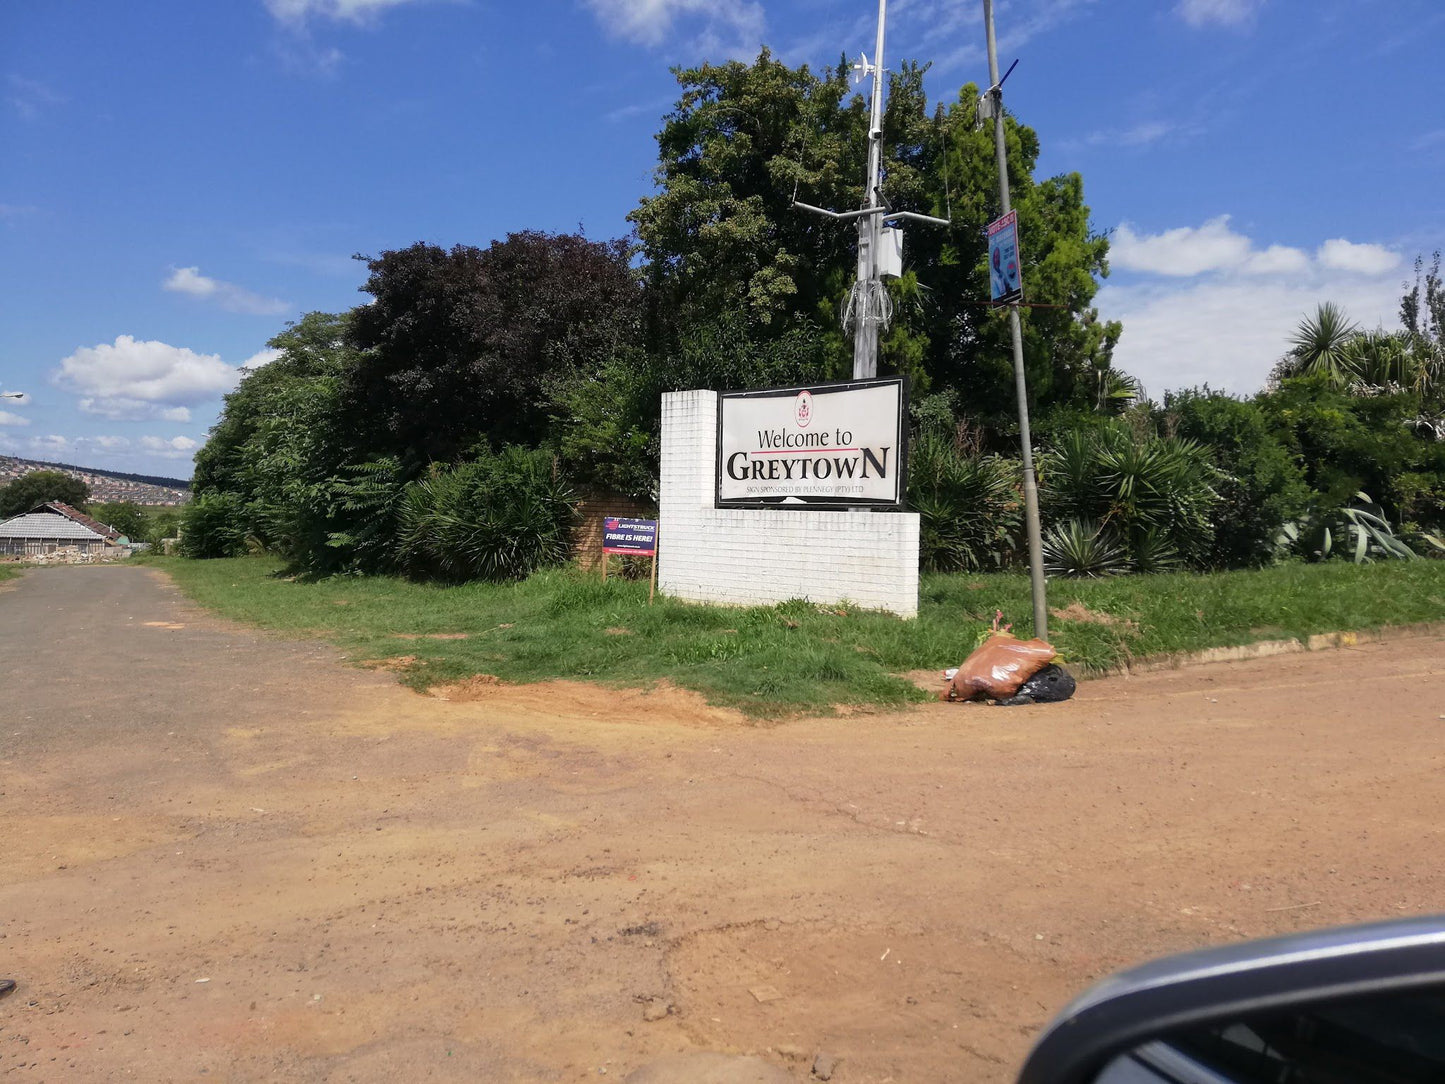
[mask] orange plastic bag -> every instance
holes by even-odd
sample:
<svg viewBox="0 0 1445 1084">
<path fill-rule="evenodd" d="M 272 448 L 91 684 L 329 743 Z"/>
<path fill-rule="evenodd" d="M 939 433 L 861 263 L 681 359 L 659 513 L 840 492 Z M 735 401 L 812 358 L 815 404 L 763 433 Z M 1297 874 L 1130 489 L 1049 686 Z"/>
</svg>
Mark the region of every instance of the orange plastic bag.
<svg viewBox="0 0 1445 1084">
<path fill-rule="evenodd" d="M 945 700 L 968 700 L 980 695 L 1001 700 L 1015 695 L 1022 684 L 1049 664 L 1058 655 L 1052 645 L 1040 639 L 1022 641 L 1004 631 L 993 635 L 964 661 L 940 697 Z"/>
</svg>

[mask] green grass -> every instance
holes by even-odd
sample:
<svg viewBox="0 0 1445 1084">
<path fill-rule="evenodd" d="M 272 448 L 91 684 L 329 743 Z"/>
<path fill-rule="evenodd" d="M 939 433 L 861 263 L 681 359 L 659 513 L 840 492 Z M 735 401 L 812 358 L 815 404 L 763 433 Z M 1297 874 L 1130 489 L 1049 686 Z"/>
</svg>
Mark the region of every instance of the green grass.
<svg viewBox="0 0 1445 1084">
<path fill-rule="evenodd" d="M 8 562 L 4 563 L 0 563 L 0 583 L 18 576 L 23 570 L 23 566 Z"/>
<path fill-rule="evenodd" d="M 998 608 L 1023 636 L 1031 635 L 1029 584 L 1021 575 L 925 576 L 917 620 L 793 601 L 770 607 L 727 608 L 686 604 L 661 598 L 649 609 L 646 583 L 600 579 L 569 569 L 546 572 L 518 584 L 425 585 L 384 577 L 338 578 L 308 583 L 282 576 L 277 561 L 265 558 L 199 561 L 149 556 L 143 560 L 167 571 L 189 596 L 226 616 L 289 634 L 329 638 L 357 659 L 416 658 L 401 675 L 418 688 L 486 672 L 511 682 L 566 678 L 644 685 L 664 678 L 755 716 L 826 712 L 839 705 L 894 706 L 929 698 L 901 673 L 957 665 L 972 649 Z M 1132 576 L 1092 581 L 1052 581 L 1050 607 L 1065 608 L 1076 602 L 1114 623 L 1052 619 L 1051 640 L 1074 667 L 1103 669 L 1137 657 L 1324 632 L 1445 620 L 1445 560 L 1361 566 L 1335 563 L 1205 575 Z M 461 632 L 465 639 L 401 638 Z"/>
</svg>

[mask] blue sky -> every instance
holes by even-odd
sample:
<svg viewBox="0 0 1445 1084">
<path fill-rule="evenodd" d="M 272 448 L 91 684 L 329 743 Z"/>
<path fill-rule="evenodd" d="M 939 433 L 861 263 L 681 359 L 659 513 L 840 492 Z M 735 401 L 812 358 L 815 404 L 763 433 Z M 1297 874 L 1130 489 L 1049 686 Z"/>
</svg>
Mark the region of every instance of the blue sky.
<svg viewBox="0 0 1445 1084">
<path fill-rule="evenodd" d="M 0 22 L 0 388 L 28 392 L 27 401 L 0 400 L 0 452 L 183 476 L 241 365 L 265 361 L 264 341 L 305 310 L 341 310 L 360 302 L 361 267 L 348 257 L 418 241 L 484 243 L 520 228 L 624 234 L 626 213 L 650 187 L 658 120 L 675 96 L 670 65 L 751 56 L 762 41 L 789 62 L 826 63 L 873 48 L 874 0 L 323 0 L 4 1 Z M 1043 173 L 1080 170 L 1096 228 L 1114 230 L 1113 273 L 1098 298 L 1102 310 L 1126 323 L 1116 360 L 1154 392 L 1203 382 L 1245 393 L 1260 385 L 1292 325 L 1319 300 L 1337 299 L 1363 324 L 1391 323 L 1414 255 L 1445 245 L 1445 97 L 1440 94 L 1439 59 L 1445 55 L 1445 3 L 1429 0 L 998 0 L 1001 52 L 1022 62 L 1008 84 L 1007 104 L 1041 133 Z M 986 82 L 980 0 L 892 0 L 887 60 L 931 59 L 930 94 L 951 99 L 965 81 Z"/>
</svg>

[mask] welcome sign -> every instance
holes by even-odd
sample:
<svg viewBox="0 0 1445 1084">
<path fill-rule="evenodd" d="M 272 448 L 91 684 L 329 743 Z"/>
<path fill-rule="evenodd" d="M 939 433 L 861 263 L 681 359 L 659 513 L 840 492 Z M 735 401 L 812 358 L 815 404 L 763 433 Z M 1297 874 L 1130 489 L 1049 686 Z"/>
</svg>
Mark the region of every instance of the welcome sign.
<svg viewBox="0 0 1445 1084">
<path fill-rule="evenodd" d="M 716 507 L 902 508 L 905 491 L 906 449 L 904 415 L 907 394 L 903 377 L 726 393 L 719 395 Z"/>
</svg>

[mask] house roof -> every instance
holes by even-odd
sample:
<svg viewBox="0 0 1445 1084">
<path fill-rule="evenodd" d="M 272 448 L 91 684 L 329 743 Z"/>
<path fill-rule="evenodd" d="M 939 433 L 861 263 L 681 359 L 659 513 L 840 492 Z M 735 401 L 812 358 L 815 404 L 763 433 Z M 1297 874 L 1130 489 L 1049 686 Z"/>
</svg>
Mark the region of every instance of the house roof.
<svg viewBox="0 0 1445 1084">
<path fill-rule="evenodd" d="M 121 536 L 119 532 L 72 507 L 62 502 L 54 501 L 31 511 L 40 512 L 48 510 L 56 512 L 74 522 L 82 525 L 112 541 L 118 540 Z"/>
<path fill-rule="evenodd" d="M 68 539 L 93 541 L 98 537 L 105 538 L 103 534 L 58 513 L 49 511 L 26 513 L 0 522 L 0 538 L 55 539 L 59 540 Z"/>
<path fill-rule="evenodd" d="M 25 538 L 92 540 L 98 536 L 111 544 L 122 538 L 118 532 L 87 515 L 62 502 L 55 501 L 36 507 L 29 512 L 0 522 L 0 537 Z"/>
</svg>

